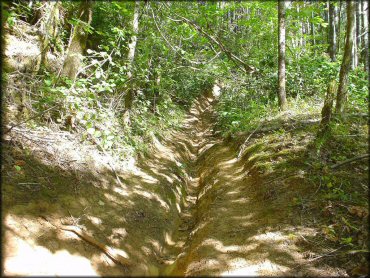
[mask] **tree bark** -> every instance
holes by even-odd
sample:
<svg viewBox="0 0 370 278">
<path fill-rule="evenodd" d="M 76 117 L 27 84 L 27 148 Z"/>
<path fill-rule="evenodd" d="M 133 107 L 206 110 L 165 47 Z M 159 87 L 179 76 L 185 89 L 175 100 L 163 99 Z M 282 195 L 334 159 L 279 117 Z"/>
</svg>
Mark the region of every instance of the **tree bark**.
<svg viewBox="0 0 370 278">
<path fill-rule="evenodd" d="M 315 31 L 315 27 L 313 22 L 311 22 L 311 43 L 314 49 L 314 54 L 316 54 L 316 46 Z M 314 17 L 314 13 L 312 11 L 311 13 L 311 19 L 315 18 Z"/>
<path fill-rule="evenodd" d="M 50 1 L 52 2 L 46 2 L 43 9 L 43 18 L 40 25 L 40 50 L 41 54 L 40 65 L 38 72 L 41 73 L 42 69 L 46 66 L 46 57 L 48 52 L 50 48 L 50 40 L 57 37 L 58 33 L 59 10 L 59 2 L 55 1 L 56 2 Z"/>
<path fill-rule="evenodd" d="M 83 55 L 86 45 L 88 34 L 85 28 L 91 23 L 92 17 L 92 0 L 85 0 L 81 2 L 79 13 L 79 20 L 81 21 L 74 26 L 70 41 L 66 58 L 63 65 L 62 76 L 66 76 L 73 80 L 75 80 L 78 71 L 82 63 Z"/>
<path fill-rule="evenodd" d="M 361 6 L 361 0 L 357 1 L 356 2 L 356 31 L 355 35 L 356 35 L 357 56 L 357 60 L 358 64 L 361 63 L 361 47 L 362 43 L 361 34 L 361 28 L 362 24 L 361 19 L 361 10 L 360 12 Z"/>
<path fill-rule="evenodd" d="M 330 119 L 331 121 L 333 103 L 335 98 L 335 94 L 337 90 L 337 85 L 335 80 L 332 80 L 329 84 L 327 89 L 327 93 L 325 99 L 324 105 L 321 113 L 322 117 L 322 119 L 320 125 L 319 137 L 322 136 L 328 131 L 329 127 Z"/>
<path fill-rule="evenodd" d="M 137 40 L 137 36 L 139 29 L 139 15 L 140 3 L 139 1 L 135 1 L 134 15 L 132 24 L 132 28 L 133 34 L 131 38 L 131 41 L 128 46 L 129 48 L 127 59 L 128 61 L 128 69 L 127 76 L 128 80 L 132 79 L 132 71 L 134 60 L 136 48 Z M 130 115 L 132 107 L 134 97 L 134 93 L 133 82 L 129 81 L 129 87 L 126 94 L 125 99 L 125 104 L 124 123 L 127 125 L 131 124 L 130 123 Z"/>
<path fill-rule="evenodd" d="M 278 71 L 278 95 L 279 107 L 282 111 L 286 110 L 287 103 L 286 96 L 286 80 L 285 73 L 286 75 L 285 62 L 285 7 L 285 3 L 283 0 L 279 0 L 278 5 L 278 19 L 279 45 L 279 49 L 278 62 L 279 66 Z"/>
<path fill-rule="evenodd" d="M 353 37 L 352 58 L 352 64 L 351 68 L 352 70 L 356 68 L 358 66 L 358 62 L 357 39 L 356 33 L 357 29 L 357 22 L 356 11 L 357 1 L 354 5 L 354 11 L 353 22 L 354 28 Z M 347 4 L 348 6 L 348 1 Z M 347 23 L 348 25 L 348 22 Z"/>
<path fill-rule="evenodd" d="M 337 49 L 340 49 L 341 47 L 340 37 L 341 33 L 341 29 L 342 15 L 342 8 L 343 4 L 342 0 L 340 0 L 339 3 L 338 14 L 337 19 L 338 17 L 337 22 L 338 22 L 337 27 L 338 25 L 337 32 L 338 30 L 337 35 Z"/>
<path fill-rule="evenodd" d="M 346 41 L 343 58 L 340 71 L 339 82 L 339 86 L 337 95 L 336 108 L 336 112 L 343 116 L 344 112 L 344 107 L 347 100 L 348 90 L 348 82 L 349 77 L 348 77 L 351 66 L 351 60 L 353 44 L 355 29 L 354 18 L 355 20 L 355 5 L 354 1 L 348 1 L 347 4 L 347 22 Z"/>
<path fill-rule="evenodd" d="M 337 41 L 336 19 L 336 10 L 335 3 L 332 1 L 330 1 L 329 6 L 329 55 L 331 59 L 331 61 L 335 62 L 336 61 Z"/>
<path fill-rule="evenodd" d="M 363 37 L 363 58 L 365 70 L 368 74 L 368 78 L 370 76 L 369 73 L 369 32 L 368 28 L 369 24 L 369 7 L 368 2 L 367 0 L 363 0 L 362 3 L 362 14 L 363 32 L 364 36 Z M 370 78 L 369 81 L 370 83 Z"/>
</svg>

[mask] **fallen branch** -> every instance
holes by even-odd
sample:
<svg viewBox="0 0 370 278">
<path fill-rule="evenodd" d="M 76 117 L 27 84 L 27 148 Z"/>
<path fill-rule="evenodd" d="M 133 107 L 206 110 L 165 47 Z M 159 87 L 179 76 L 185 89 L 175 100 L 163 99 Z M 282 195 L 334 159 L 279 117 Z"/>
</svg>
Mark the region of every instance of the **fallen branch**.
<svg viewBox="0 0 370 278">
<path fill-rule="evenodd" d="M 117 250 L 104 244 L 97 241 L 91 236 L 89 235 L 81 229 L 75 226 L 62 226 L 52 222 L 44 216 L 39 216 L 57 229 L 74 233 L 76 235 L 83 240 L 101 250 L 105 254 L 113 261 L 117 264 L 126 267 L 132 264 L 130 260 L 124 257 L 120 254 L 119 255 L 119 250 Z"/>
<path fill-rule="evenodd" d="M 241 147 L 237 157 L 239 159 L 244 151 L 246 147 L 246 145 L 249 140 L 256 131 L 260 128 L 262 124 L 260 123 L 254 131 L 250 133 L 250 134 L 244 142 Z"/>
<path fill-rule="evenodd" d="M 350 159 L 348 159 L 344 161 L 331 166 L 330 168 L 333 169 L 335 169 L 346 164 L 350 163 L 354 161 L 360 160 L 366 158 L 370 156 L 370 154 L 364 154 Z"/>
</svg>

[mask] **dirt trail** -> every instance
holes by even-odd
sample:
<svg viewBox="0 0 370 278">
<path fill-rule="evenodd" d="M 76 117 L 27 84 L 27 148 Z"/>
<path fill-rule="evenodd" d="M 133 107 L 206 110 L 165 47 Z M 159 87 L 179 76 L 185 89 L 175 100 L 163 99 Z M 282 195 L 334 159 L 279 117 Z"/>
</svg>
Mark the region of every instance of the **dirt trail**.
<svg viewBox="0 0 370 278">
<path fill-rule="evenodd" d="M 115 175 L 108 169 L 100 167 L 95 156 L 91 165 L 88 160 L 79 162 L 82 168 L 70 163 L 67 169 L 55 164 L 55 154 L 46 153 L 49 147 L 53 149 L 61 143 L 40 146 L 22 141 L 22 148 L 9 144 L 3 172 L 8 174 L 3 176 L 3 223 L 6 229 L 3 235 L 4 273 L 8 275 L 165 275 L 255 275 L 337 275 L 342 273 L 324 266 L 317 266 L 302 254 L 305 250 L 296 245 L 298 238 L 290 236 L 292 232 L 308 237 L 312 231 L 291 224 L 292 217 L 286 198 L 272 198 L 261 193 L 261 182 L 253 167 L 252 152 L 237 160 L 239 143 L 221 139 L 214 131 L 215 116 L 213 108 L 216 100 L 210 91 L 195 102 L 187 117 L 182 129 L 160 141 L 154 138 L 154 147 L 149 157 L 143 158 L 130 170 L 117 169 L 122 184 L 118 183 Z M 62 223 L 67 222 L 83 230 L 101 244 L 119 251 L 124 258 L 132 263 L 125 267 L 116 265 L 99 250 L 68 231 L 57 230 L 43 220 L 40 216 Z M 12 162 L 24 161 L 21 171 L 15 172 Z M 26 155 L 24 149 L 29 149 L 31 154 Z M 22 139 L 12 138 L 17 143 Z M 21 186 L 28 182 L 28 187 Z M 67 262 L 69 267 L 62 267 Z"/>
<path fill-rule="evenodd" d="M 336 275 L 338 271 L 323 266 L 319 267 L 314 266 L 309 260 L 304 259 L 303 252 L 308 250 L 302 250 L 295 245 L 296 241 L 291 236 L 291 232 L 299 230 L 291 226 L 286 200 L 282 200 L 285 204 L 277 202 L 271 206 L 269 198 L 260 194 L 259 189 L 260 181 L 257 174 L 253 171 L 253 162 L 248 161 L 252 154 L 247 155 L 238 161 L 237 156 L 239 148 L 239 143 L 221 139 L 213 130 L 216 118 L 213 108 L 216 101 L 214 95 L 210 94 L 200 98 L 190 112 L 184 132 L 190 136 L 187 137 L 191 158 L 190 171 L 191 175 L 188 187 L 188 199 L 193 200 L 181 214 L 181 220 L 177 237 L 182 247 L 173 264 L 165 268 L 162 274 L 167 275 L 195 276 L 202 275 L 250 275 L 254 276 L 265 275 L 272 276 L 299 275 Z M 302 229 L 298 232 L 302 235 L 309 235 L 313 231 Z M 174 141 L 175 146 L 180 141 Z"/>
</svg>

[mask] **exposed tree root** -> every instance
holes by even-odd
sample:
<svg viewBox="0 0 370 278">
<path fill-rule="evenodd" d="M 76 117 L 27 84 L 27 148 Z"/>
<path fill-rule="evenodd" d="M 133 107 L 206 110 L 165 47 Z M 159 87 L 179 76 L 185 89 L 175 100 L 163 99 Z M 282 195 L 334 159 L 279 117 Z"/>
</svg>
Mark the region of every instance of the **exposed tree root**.
<svg viewBox="0 0 370 278">
<path fill-rule="evenodd" d="M 75 234 L 86 242 L 95 247 L 99 249 L 110 258 L 113 262 L 122 266 L 125 267 L 132 265 L 131 261 L 120 254 L 119 255 L 119 250 L 117 250 L 104 244 L 97 241 L 91 236 L 79 228 L 75 226 L 63 225 L 64 226 L 59 225 L 45 217 L 46 216 L 39 216 L 43 219 L 49 223 L 57 229 L 74 233 Z"/>
</svg>

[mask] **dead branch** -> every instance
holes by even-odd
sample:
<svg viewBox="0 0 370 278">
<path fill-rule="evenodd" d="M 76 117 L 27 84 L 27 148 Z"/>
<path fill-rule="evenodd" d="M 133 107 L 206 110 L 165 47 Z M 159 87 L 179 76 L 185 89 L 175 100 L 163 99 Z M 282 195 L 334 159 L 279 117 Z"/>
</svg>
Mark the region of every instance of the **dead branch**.
<svg viewBox="0 0 370 278">
<path fill-rule="evenodd" d="M 360 160 L 366 158 L 370 156 L 370 154 L 364 154 L 350 159 L 348 159 L 344 161 L 331 166 L 330 168 L 333 169 L 335 169 L 346 164 L 350 163 L 354 161 Z"/>
<path fill-rule="evenodd" d="M 244 151 L 246 147 L 246 145 L 249 140 L 256 131 L 260 128 L 262 124 L 260 123 L 253 132 L 250 133 L 250 134 L 244 142 L 241 147 L 237 157 L 239 159 Z"/>
</svg>

